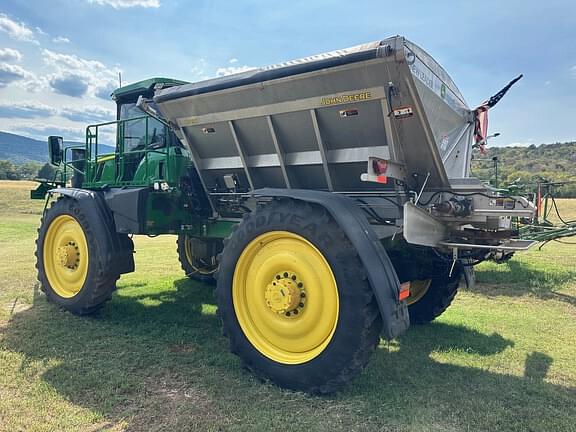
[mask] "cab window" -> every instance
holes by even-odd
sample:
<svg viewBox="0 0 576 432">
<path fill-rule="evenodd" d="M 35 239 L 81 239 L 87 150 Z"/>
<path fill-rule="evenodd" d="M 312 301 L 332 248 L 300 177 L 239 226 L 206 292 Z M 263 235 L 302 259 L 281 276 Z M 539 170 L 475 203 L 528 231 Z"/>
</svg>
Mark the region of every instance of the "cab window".
<svg viewBox="0 0 576 432">
<path fill-rule="evenodd" d="M 152 117 L 140 118 L 142 119 L 126 122 L 124 125 L 124 152 L 144 150 L 147 146 L 150 149 L 156 149 L 163 148 L 170 144 L 170 137 L 164 124 Z M 135 118 L 146 116 L 144 112 L 137 107 L 135 103 L 123 104 L 120 108 L 120 120 Z"/>
</svg>

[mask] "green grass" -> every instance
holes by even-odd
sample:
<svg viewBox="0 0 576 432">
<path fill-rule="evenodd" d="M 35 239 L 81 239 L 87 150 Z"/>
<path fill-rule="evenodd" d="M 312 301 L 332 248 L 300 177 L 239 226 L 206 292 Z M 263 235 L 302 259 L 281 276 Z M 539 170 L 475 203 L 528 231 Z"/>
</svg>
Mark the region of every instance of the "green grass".
<svg viewBox="0 0 576 432">
<path fill-rule="evenodd" d="M 452 307 L 434 324 L 413 328 L 393 343 L 382 343 L 362 376 L 336 396 L 319 398 L 285 391 L 257 380 L 229 353 L 215 314 L 216 309 L 210 287 L 184 279 L 177 263 L 174 237 L 137 238 L 136 273 L 123 276 L 112 301 L 95 317 L 78 318 L 46 303 L 35 282 L 34 240 L 42 203 L 27 201 L 26 183 L 0 183 L 0 431 L 211 430 L 254 431 L 258 430 L 355 431 L 573 431 L 576 414 L 576 246 L 551 244 L 541 250 L 516 255 L 507 265 L 482 264 L 478 269 L 479 284 L 474 290 L 461 292 Z M 576 209 L 575 201 L 563 201 L 561 206 Z"/>
</svg>

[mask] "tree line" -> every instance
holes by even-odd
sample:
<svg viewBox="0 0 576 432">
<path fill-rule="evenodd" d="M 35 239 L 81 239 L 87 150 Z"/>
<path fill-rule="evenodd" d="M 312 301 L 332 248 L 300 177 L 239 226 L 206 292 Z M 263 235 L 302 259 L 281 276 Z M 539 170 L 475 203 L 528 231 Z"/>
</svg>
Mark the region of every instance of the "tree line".
<svg viewBox="0 0 576 432">
<path fill-rule="evenodd" d="M 38 178 L 52 180 L 54 177 L 55 170 L 53 166 L 48 163 L 43 164 L 38 162 L 28 162 L 21 164 L 15 164 L 7 160 L 0 160 L 0 180 L 31 180 Z"/>
<path fill-rule="evenodd" d="M 524 147 L 489 147 L 487 155 L 476 155 L 472 163 L 472 174 L 496 187 L 505 188 L 512 186 L 518 186 L 522 191 L 535 192 L 538 182 L 543 183 L 550 182 L 567 184 L 554 186 L 553 190 L 554 196 L 568 198 L 576 198 L 576 142 L 559 143 Z M 495 162 L 493 158 L 498 158 Z"/>
</svg>

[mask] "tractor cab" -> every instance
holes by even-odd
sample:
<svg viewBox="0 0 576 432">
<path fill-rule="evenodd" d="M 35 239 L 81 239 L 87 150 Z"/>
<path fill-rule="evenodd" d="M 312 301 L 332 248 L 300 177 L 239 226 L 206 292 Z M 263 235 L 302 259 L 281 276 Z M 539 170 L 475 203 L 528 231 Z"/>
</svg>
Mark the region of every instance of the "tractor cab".
<svg viewBox="0 0 576 432">
<path fill-rule="evenodd" d="M 85 145 L 64 146 L 62 137 L 49 137 L 49 154 L 51 163 L 57 167 L 56 179 L 48 179 L 33 197 L 43 198 L 46 191 L 55 186 L 62 186 L 71 183 L 72 187 L 96 189 L 115 187 L 147 187 L 160 183 L 170 186 L 177 186 L 180 179 L 191 163 L 186 150 L 167 125 L 159 119 L 148 115 L 137 106 L 138 97 L 151 98 L 155 90 L 183 84 L 184 81 L 165 78 L 152 78 L 115 89 L 111 96 L 116 103 L 116 120 L 87 126 Z"/>
<path fill-rule="evenodd" d="M 185 83 L 184 81 L 162 78 L 151 78 L 115 90 L 112 94 L 112 98 L 116 102 L 117 120 L 115 125 L 116 141 L 115 146 L 116 170 L 115 174 L 117 182 L 135 182 L 140 183 L 151 175 L 160 180 L 165 180 L 170 154 L 183 157 L 181 143 L 167 125 L 158 119 L 148 115 L 137 106 L 138 98 L 151 99 L 155 90 Z M 94 181 L 100 181 L 103 179 L 96 174 Z"/>
<path fill-rule="evenodd" d="M 165 78 L 153 78 L 119 88 L 112 93 L 112 99 L 117 103 L 116 120 L 86 126 L 86 139 L 84 145 L 64 146 L 63 137 L 49 137 L 49 154 L 51 163 L 58 168 L 54 180 L 39 180 L 41 184 L 32 194 L 32 198 L 42 199 L 59 187 L 70 186 L 75 189 L 97 191 L 105 200 L 114 217 L 116 230 L 121 233 L 140 234 L 153 234 L 176 233 L 193 229 L 196 218 L 207 216 L 211 210 L 188 150 L 180 142 L 168 124 L 159 118 L 144 112 L 138 105 L 139 98 L 151 99 L 157 89 L 184 84 L 184 82 Z"/>
</svg>

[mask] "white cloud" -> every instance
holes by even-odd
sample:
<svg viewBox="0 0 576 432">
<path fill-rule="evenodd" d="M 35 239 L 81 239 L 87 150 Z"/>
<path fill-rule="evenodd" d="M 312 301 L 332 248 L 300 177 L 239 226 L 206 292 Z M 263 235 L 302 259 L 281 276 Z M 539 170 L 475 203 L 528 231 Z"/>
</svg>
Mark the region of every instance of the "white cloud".
<svg viewBox="0 0 576 432">
<path fill-rule="evenodd" d="M 5 33 L 11 38 L 16 40 L 32 42 L 38 43 L 37 42 L 34 37 L 34 32 L 24 23 L 13 20 L 6 15 L 2 13 L 0 16 L 0 31 Z"/>
<path fill-rule="evenodd" d="M 74 55 L 55 52 L 44 48 L 42 52 L 44 63 L 54 68 L 55 73 L 49 77 L 49 82 L 51 87 L 55 92 L 75 97 L 81 97 L 86 94 L 88 94 L 108 99 L 110 95 L 103 97 L 106 92 L 111 88 L 116 86 L 118 69 L 105 66 L 101 61 L 84 59 Z"/>
<path fill-rule="evenodd" d="M 94 96 L 104 100 L 111 101 L 111 95 L 112 91 L 118 87 L 117 79 L 117 75 L 103 79 L 98 80 L 98 81 L 91 91 Z"/>
<path fill-rule="evenodd" d="M 193 81 L 200 81 L 207 80 L 214 77 L 213 68 L 208 66 L 205 58 L 199 58 L 195 63 L 193 67 L 190 68 L 190 79 Z M 217 77 L 226 76 L 256 69 L 255 67 L 244 65 L 239 66 L 226 66 L 217 68 L 215 75 Z M 230 65 L 238 62 L 239 59 L 233 58 L 229 60 Z"/>
<path fill-rule="evenodd" d="M 105 70 L 106 68 L 103 63 L 95 60 L 89 60 L 83 59 L 78 56 L 55 52 L 47 49 L 43 49 L 42 53 L 44 61 L 47 64 L 59 68 L 63 68 L 79 70 L 88 69 Z"/>
<path fill-rule="evenodd" d="M 120 9 L 136 7 L 151 8 L 156 8 L 160 7 L 160 0 L 88 0 L 89 3 L 94 3 L 94 4 L 111 6 L 115 9 Z"/>
<path fill-rule="evenodd" d="M 73 97 L 83 97 L 88 91 L 90 78 L 79 74 L 73 74 L 65 72 L 65 73 L 54 76 L 49 82 L 51 88 L 57 93 Z"/>
<path fill-rule="evenodd" d="M 248 71 L 256 69 L 255 67 L 244 65 L 240 66 L 236 66 L 222 67 L 218 68 L 216 72 L 216 76 L 224 76 L 231 75 Z"/>
<path fill-rule="evenodd" d="M 62 36 L 59 36 L 52 39 L 52 42 L 57 43 L 68 43 L 71 41 L 67 38 Z"/>
<path fill-rule="evenodd" d="M 67 141 L 75 141 L 82 142 L 85 138 L 85 129 L 83 126 L 75 127 L 66 127 L 52 124 L 38 123 L 33 123 L 31 124 L 16 125 L 10 128 L 12 132 L 20 134 L 44 141 L 46 137 L 51 135 L 62 136 Z"/>
<path fill-rule="evenodd" d="M 52 107 L 38 102 L 21 102 L 17 103 L 0 103 L 0 117 L 7 118 L 30 118 L 47 117 L 55 115 L 59 112 Z"/>
<path fill-rule="evenodd" d="M 91 123 L 106 122 L 115 120 L 115 112 L 114 110 L 98 106 L 87 106 L 80 108 L 64 106 L 60 110 L 37 101 L 25 101 L 21 102 L 0 102 L 0 118 L 20 118 L 25 119 L 50 117 L 58 115 L 71 121 L 85 123 Z"/>
<path fill-rule="evenodd" d="M 10 84 L 14 82 L 32 78 L 35 76 L 21 67 L 20 66 L 6 63 L 0 63 L 0 88 L 3 88 Z"/>
<path fill-rule="evenodd" d="M 199 81 L 206 80 L 210 78 L 209 74 L 207 72 L 207 63 L 205 58 L 199 58 L 196 62 L 194 66 L 190 68 L 191 75 L 189 76 L 190 80 L 195 81 Z"/>
<path fill-rule="evenodd" d="M 108 101 L 111 100 L 111 95 L 113 91 L 120 85 L 111 78 L 110 81 L 109 80 L 107 84 L 102 85 L 99 87 L 95 89 L 95 91 L 94 95 L 97 97 Z"/>
<path fill-rule="evenodd" d="M 70 120 L 85 123 L 94 123 L 111 121 L 115 120 L 115 113 L 113 110 L 104 108 L 97 106 L 91 106 L 80 109 L 69 107 L 64 107 L 60 112 L 61 116 Z"/>
<path fill-rule="evenodd" d="M 19 61 L 22 59 L 22 55 L 19 51 L 15 49 L 7 48 L 1 49 L 0 47 L 0 61 Z"/>
<path fill-rule="evenodd" d="M 22 87 L 27 91 L 31 93 L 38 93 L 44 91 L 48 87 L 49 81 L 48 77 L 42 76 L 38 76 L 31 74 L 27 79 L 17 84 Z"/>
<path fill-rule="evenodd" d="M 5 129 L 12 133 L 25 136 L 42 141 L 45 141 L 48 136 L 62 136 L 66 142 L 84 143 L 86 130 L 85 125 L 77 126 L 61 126 L 56 124 L 36 123 L 25 123 L 13 125 Z M 111 128 L 107 129 L 104 127 L 98 130 L 99 145 L 115 146 L 116 136 L 115 130 Z M 102 149 L 98 152 L 109 150 Z"/>
</svg>

